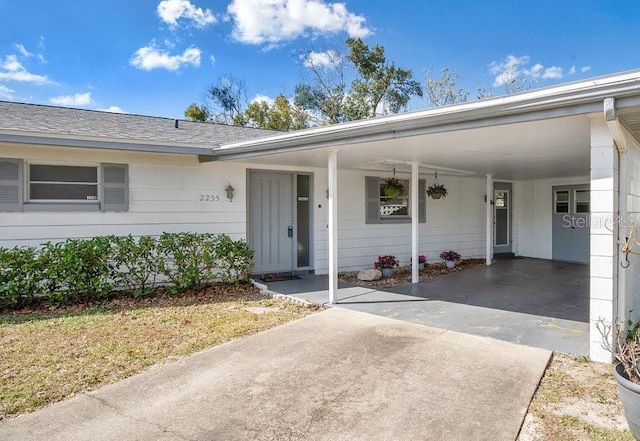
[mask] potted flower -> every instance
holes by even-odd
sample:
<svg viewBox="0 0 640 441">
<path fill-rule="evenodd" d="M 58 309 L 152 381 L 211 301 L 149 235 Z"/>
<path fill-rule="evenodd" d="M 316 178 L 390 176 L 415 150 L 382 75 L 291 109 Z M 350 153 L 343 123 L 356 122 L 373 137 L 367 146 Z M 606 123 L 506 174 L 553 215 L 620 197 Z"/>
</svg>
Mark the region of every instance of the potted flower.
<svg viewBox="0 0 640 441">
<path fill-rule="evenodd" d="M 456 265 L 461 259 L 461 255 L 455 251 L 449 250 L 451 251 L 444 251 L 440 254 L 440 258 L 444 260 L 447 267 L 448 268 L 454 268 Z"/>
<path fill-rule="evenodd" d="M 442 197 L 446 197 L 448 193 L 446 188 L 443 184 L 435 183 L 434 183 L 427 188 L 427 195 L 432 198 L 435 199 L 439 199 Z"/>
<path fill-rule="evenodd" d="M 391 177 L 384 180 L 382 184 L 382 191 L 385 197 L 390 198 L 396 198 L 402 196 L 406 193 L 406 189 L 404 184 L 394 177 Z"/>
<path fill-rule="evenodd" d="M 378 256 L 378 260 L 374 263 L 374 267 L 382 272 L 384 277 L 391 277 L 393 273 L 393 269 L 399 266 L 399 263 L 395 256 L 391 255 L 385 255 L 381 256 Z"/>
<path fill-rule="evenodd" d="M 613 355 L 616 362 L 614 369 L 614 376 L 616 380 L 619 394 L 627 420 L 629 428 L 635 438 L 640 440 L 640 369 L 639 365 L 640 357 L 640 322 L 634 324 L 631 320 L 627 320 L 627 331 L 624 332 L 620 323 L 616 323 L 615 328 L 611 325 L 605 323 L 603 319 L 599 319 L 596 325 L 602 337 L 602 347 Z"/>
<path fill-rule="evenodd" d="M 418 260 L 419 268 L 423 270 L 426 265 L 426 256 L 421 254 L 421 255 L 418 256 Z M 412 257 L 411 260 L 412 262 Z"/>
</svg>

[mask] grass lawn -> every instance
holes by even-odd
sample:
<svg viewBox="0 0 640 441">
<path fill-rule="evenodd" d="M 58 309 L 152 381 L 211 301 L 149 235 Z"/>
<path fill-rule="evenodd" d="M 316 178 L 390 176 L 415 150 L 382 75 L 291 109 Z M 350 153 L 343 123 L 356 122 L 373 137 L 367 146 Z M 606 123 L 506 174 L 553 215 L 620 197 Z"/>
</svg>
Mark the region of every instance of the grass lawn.
<svg viewBox="0 0 640 441">
<path fill-rule="evenodd" d="M 67 398 L 75 394 L 92 390 L 142 371 L 153 365 L 189 355 L 205 348 L 262 331 L 312 313 L 315 309 L 261 296 L 257 290 L 250 286 L 227 287 L 218 285 L 176 296 L 164 295 L 142 299 L 115 299 L 97 304 L 62 308 L 47 307 L 0 314 L 0 419 L 32 411 L 47 404 Z"/>
<path fill-rule="evenodd" d="M 549 440 L 556 441 L 591 440 L 604 441 L 634 441 L 633 435 L 627 430 L 627 425 L 618 396 L 612 366 L 608 364 L 590 362 L 583 358 L 570 356 L 565 354 L 555 353 L 530 406 L 519 440 L 524 441 Z"/>
</svg>

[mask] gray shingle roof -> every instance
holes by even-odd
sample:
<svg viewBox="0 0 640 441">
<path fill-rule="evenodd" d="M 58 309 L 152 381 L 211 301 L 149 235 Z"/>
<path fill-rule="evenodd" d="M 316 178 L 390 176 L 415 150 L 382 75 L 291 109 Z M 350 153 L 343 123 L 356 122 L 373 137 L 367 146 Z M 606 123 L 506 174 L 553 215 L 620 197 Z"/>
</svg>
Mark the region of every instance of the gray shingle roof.
<svg viewBox="0 0 640 441">
<path fill-rule="evenodd" d="M 177 130 L 174 125 L 176 119 L 128 114 L 122 114 L 99 111 L 0 101 L 0 130 L 25 132 L 29 134 L 44 134 L 58 137 L 67 135 L 78 137 L 113 139 L 132 142 L 157 143 L 164 143 L 212 148 L 222 144 L 249 140 L 281 133 L 274 131 L 217 124 L 179 120 Z"/>
</svg>

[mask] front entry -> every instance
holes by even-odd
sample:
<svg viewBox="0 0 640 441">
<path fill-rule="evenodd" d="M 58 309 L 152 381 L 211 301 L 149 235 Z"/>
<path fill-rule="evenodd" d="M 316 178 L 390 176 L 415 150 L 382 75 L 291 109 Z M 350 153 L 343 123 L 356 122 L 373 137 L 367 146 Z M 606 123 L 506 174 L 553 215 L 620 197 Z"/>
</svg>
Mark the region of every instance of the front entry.
<svg viewBox="0 0 640 441">
<path fill-rule="evenodd" d="M 311 245 L 310 236 L 311 230 L 311 176 L 307 174 L 300 174 L 272 171 L 256 171 L 250 170 L 248 180 L 247 241 L 255 252 L 254 259 L 254 272 L 258 274 L 291 272 L 297 269 L 310 269 Z"/>
<path fill-rule="evenodd" d="M 293 271 L 293 260 L 293 174 L 289 173 L 250 171 L 248 187 L 248 243 L 255 252 L 254 259 L 254 273 Z"/>
<path fill-rule="evenodd" d="M 557 260 L 580 263 L 589 263 L 590 249 L 590 223 L 589 219 L 590 207 L 590 185 L 568 185 L 566 186 L 556 186 L 552 188 L 553 205 L 552 210 L 552 259 Z"/>
<path fill-rule="evenodd" d="M 509 254 L 513 253 L 512 240 L 512 183 L 494 182 L 494 242 L 493 251 L 494 255 Z"/>
</svg>

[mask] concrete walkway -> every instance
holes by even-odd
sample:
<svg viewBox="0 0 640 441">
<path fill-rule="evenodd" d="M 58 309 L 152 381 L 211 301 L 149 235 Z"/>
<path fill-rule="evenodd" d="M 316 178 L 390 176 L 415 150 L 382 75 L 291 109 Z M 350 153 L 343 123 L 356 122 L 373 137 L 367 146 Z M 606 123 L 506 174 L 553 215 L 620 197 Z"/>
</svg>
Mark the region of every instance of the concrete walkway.
<svg viewBox="0 0 640 441">
<path fill-rule="evenodd" d="M 0 423 L 0 440 L 292 440 L 515 440 L 530 401 L 550 357 L 550 352 L 347 310 L 334 308 L 250 337 L 219 346 L 106 387 L 51 406 L 37 412 Z"/>
</svg>

